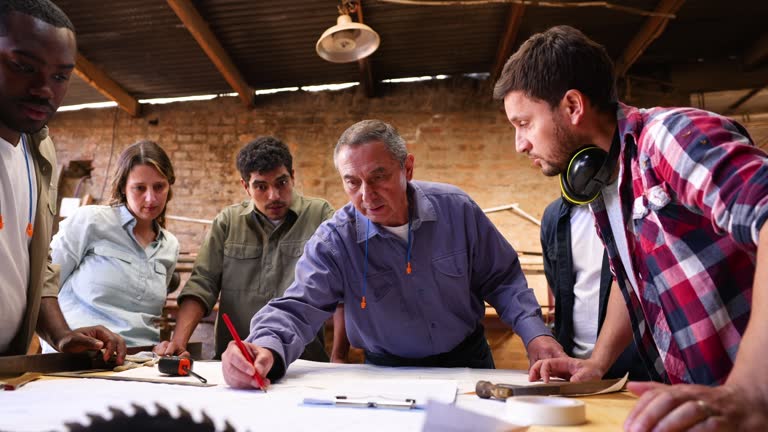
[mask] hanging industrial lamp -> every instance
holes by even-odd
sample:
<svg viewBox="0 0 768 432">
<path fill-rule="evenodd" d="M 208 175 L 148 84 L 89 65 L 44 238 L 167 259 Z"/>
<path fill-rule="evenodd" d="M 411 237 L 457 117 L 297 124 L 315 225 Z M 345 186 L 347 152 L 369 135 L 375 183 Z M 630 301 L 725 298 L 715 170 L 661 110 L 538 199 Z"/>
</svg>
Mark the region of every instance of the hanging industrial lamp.
<svg viewBox="0 0 768 432">
<path fill-rule="evenodd" d="M 316 51 L 321 58 L 334 63 L 342 63 L 353 62 L 367 57 L 376 51 L 380 43 L 380 37 L 374 30 L 361 22 L 353 22 L 350 13 L 356 12 L 360 6 L 358 1 L 343 0 L 338 7 L 339 14 L 336 25 L 327 29 L 321 36 L 316 44 Z"/>
</svg>

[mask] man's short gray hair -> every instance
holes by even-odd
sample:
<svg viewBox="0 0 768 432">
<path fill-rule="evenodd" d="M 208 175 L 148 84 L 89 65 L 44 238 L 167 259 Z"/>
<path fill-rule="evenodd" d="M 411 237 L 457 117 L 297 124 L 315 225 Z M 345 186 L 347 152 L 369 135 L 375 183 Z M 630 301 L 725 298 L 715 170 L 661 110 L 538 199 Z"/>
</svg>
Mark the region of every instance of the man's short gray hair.
<svg viewBox="0 0 768 432">
<path fill-rule="evenodd" d="M 351 126 L 343 132 L 335 147 L 334 154 L 334 165 L 336 165 L 336 158 L 341 148 L 347 146 L 354 147 L 362 145 L 370 142 L 377 141 L 384 143 L 391 156 L 400 164 L 401 168 L 405 166 L 405 161 L 407 157 L 407 151 L 404 139 L 399 134 L 393 126 L 380 120 L 372 119 L 360 121 Z"/>
</svg>

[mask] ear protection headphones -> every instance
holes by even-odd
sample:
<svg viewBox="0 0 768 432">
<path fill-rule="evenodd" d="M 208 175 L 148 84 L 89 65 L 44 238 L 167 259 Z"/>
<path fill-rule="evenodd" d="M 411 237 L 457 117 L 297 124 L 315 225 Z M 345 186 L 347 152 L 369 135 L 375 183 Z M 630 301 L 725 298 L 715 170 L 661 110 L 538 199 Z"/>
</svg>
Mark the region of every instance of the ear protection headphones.
<svg viewBox="0 0 768 432">
<path fill-rule="evenodd" d="M 614 169 L 617 163 L 620 146 L 618 128 L 614 135 L 610 150 L 606 152 L 598 147 L 591 145 L 580 148 L 572 156 L 565 171 L 560 176 L 560 184 L 563 197 L 572 204 L 579 205 L 587 204 L 593 201 L 600 195 L 601 191 L 609 182 Z"/>
</svg>

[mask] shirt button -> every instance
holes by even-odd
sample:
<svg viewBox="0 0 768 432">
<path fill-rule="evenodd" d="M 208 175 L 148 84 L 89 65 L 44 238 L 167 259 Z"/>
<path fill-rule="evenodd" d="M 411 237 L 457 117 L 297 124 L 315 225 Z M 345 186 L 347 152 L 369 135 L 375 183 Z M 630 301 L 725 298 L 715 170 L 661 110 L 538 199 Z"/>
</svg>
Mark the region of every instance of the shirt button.
<svg viewBox="0 0 768 432">
<path fill-rule="evenodd" d="M 433 328 L 433 329 L 437 327 L 437 324 L 434 322 L 431 323 L 431 328 Z"/>
</svg>

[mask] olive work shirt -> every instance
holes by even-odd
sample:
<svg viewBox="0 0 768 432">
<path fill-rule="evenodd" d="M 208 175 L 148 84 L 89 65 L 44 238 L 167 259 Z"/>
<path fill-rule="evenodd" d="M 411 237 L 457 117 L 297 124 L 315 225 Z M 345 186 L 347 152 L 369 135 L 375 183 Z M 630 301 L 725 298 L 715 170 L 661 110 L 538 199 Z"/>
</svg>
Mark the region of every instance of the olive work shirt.
<svg viewBox="0 0 768 432">
<path fill-rule="evenodd" d="M 227 207 L 217 215 L 207 236 L 198 253 L 192 273 L 179 296 L 178 301 L 180 305 L 190 296 L 194 296 L 205 304 L 207 316 L 219 299 L 219 312 L 215 325 L 215 358 L 219 359 L 232 338 L 221 318 L 222 312 L 229 315 L 239 335 L 245 336 L 250 333 L 250 322 L 255 313 L 272 299 L 281 296 L 294 280 L 295 264 L 302 255 L 305 244 L 312 236 L 319 225 L 333 215 L 334 211 L 330 204 L 324 199 L 305 197 L 293 192 L 292 204 L 283 221 L 275 227 L 249 200 Z M 324 346 L 321 330 L 315 340 L 308 344 L 301 358 L 316 361 L 329 361 Z"/>
</svg>

